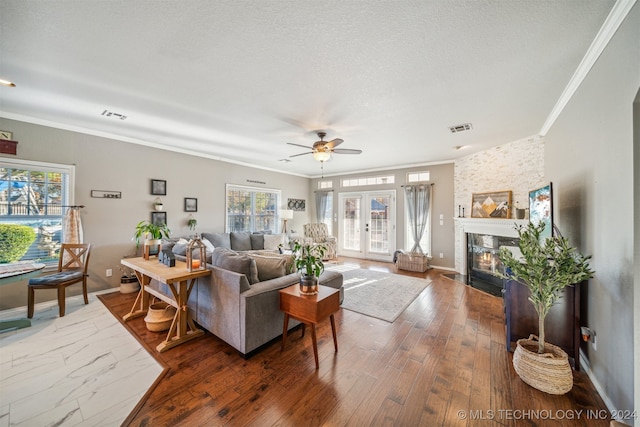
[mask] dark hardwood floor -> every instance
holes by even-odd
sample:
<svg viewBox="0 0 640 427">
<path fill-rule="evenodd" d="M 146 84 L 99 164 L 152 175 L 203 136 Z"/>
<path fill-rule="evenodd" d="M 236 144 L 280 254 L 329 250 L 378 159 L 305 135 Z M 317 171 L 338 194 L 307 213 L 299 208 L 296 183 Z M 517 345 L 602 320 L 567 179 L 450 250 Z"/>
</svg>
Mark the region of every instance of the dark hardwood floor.
<svg viewBox="0 0 640 427">
<path fill-rule="evenodd" d="M 334 353 L 330 323 L 324 321 L 318 328 L 319 371 L 315 369 L 310 333 L 301 338 L 299 329 L 291 333 L 284 351 L 280 350 L 280 341 L 274 341 L 247 361 L 232 348 L 210 333 L 161 354 L 154 350 L 165 334 L 147 331 L 142 317 L 124 324 L 166 368 L 162 376 L 123 424 L 135 426 L 310 426 L 314 425 L 347 426 L 608 426 L 606 407 L 584 372 L 574 372 L 574 389 L 564 396 L 554 396 L 537 391 L 521 381 L 512 367 L 512 354 L 506 351 L 502 300 L 442 276 L 443 271 L 431 270 L 425 273 L 397 272 L 401 274 L 423 277 L 432 282 L 393 324 L 343 309 L 335 315 L 340 352 Z M 136 294 L 104 294 L 101 299 L 114 314 L 120 317 L 129 311 Z M 382 271 L 394 272 L 392 264 L 341 258 L 339 262 Z"/>
</svg>

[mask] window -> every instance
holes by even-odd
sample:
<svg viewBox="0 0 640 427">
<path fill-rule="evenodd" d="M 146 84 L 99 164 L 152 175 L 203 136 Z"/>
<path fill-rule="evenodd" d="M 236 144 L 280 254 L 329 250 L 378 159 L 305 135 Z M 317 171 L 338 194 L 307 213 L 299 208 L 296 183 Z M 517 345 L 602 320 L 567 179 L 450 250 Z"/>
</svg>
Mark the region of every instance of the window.
<svg viewBox="0 0 640 427">
<path fill-rule="evenodd" d="M 318 189 L 330 189 L 334 186 L 332 186 L 333 182 L 331 181 L 318 181 Z"/>
<path fill-rule="evenodd" d="M 279 210 L 281 195 L 281 191 L 261 188 L 247 187 L 227 184 L 226 214 L 227 218 L 226 229 L 227 232 L 237 231 L 245 231 L 249 232 L 270 230 L 275 233 L 279 232 L 280 228 L 279 219 Z"/>
<path fill-rule="evenodd" d="M 393 184 L 395 181 L 395 175 L 386 175 L 388 176 L 371 177 L 367 177 L 344 179 L 342 181 L 342 187 L 367 186 L 374 185 L 389 184 Z"/>
<path fill-rule="evenodd" d="M 21 260 L 36 260 L 40 262 L 57 262 L 59 249 L 63 240 L 62 231 L 62 220 L 68 205 L 72 204 L 72 195 L 75 167 L 71 166 L 1 158 L 0 163 L 0 223 L 26 225 L 34 229 L 36 237 Z"/>
<path fill-rule="evenodd" d="M 407 173 L 407 182 L 410 183 L 422 182 L 426 182 L 430 180 L 430 172 L 428 171 L 424 171 L 420 172 L 413 172 Z"/>
</svg>

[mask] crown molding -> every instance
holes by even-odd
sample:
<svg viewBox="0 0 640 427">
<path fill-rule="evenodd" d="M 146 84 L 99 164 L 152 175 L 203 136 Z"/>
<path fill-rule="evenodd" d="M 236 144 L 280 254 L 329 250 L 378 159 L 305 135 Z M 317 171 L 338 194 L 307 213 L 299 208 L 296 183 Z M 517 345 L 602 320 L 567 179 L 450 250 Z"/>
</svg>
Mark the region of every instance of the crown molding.
<svg viewBox="0 0 640 427">
<path fill-rule="evenodd" d="M 599 57 L 630 11 L 635 4 L 637 0 L 617 0 L 575 72 L 540 130 L 540 135 L 545 136 L 562 112 L 578 88 L 582 83 Z"/>
</svg>

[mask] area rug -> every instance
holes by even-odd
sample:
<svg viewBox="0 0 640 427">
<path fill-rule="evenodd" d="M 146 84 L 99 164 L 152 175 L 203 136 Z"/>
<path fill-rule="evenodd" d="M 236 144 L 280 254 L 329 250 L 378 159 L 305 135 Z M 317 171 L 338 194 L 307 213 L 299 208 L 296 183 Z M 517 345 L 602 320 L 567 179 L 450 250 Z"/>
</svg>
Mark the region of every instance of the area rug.
<svg viewBox="0 0 640 427">
<path fill-rule="evenodd" d="M 354 268 L 347 265 L 338 265 L 336 266 L 328 266 L 327 270 L 337 271 L 342 273 L 344 277 L 344 300 L 342 304 L 343 308 L 392 323 L 415 299 L 431 282 L 425 279 L 386 273 L 373 270 Z"/>
</svg>

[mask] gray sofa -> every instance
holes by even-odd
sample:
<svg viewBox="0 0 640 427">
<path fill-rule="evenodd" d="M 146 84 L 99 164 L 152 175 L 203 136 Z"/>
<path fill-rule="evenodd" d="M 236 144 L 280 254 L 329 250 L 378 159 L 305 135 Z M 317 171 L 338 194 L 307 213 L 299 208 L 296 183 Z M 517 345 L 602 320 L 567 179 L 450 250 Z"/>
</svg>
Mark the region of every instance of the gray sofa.
<svg viewBox="0 0 640 427">
<path fill-rule="evenodd" d="M 238 252 L 218 246 L 213 252 L 208 267 L 212 272 L 211 276 L 197 279 L 188 302 L 188 307 L 196 323 L 226 342 L 247 357 L 264 345 L 282 334 L 284 315 L 279 308 L 279 290 L 299 282 L 299 273 L 286 274 L 291 260 L 290 255 L 280 255 L 274 252 L 255 250 L 248 252 Z M 320 284 L 340 290 L 340 301 L 342 302 L 344 294 L 342 273 L 326 270 L 319 278 Z M 289 323 L 289 330 L 300 323 L 292 319 Z M 179 260 L 183 257 L 176 255 Z"/>
</svg>

